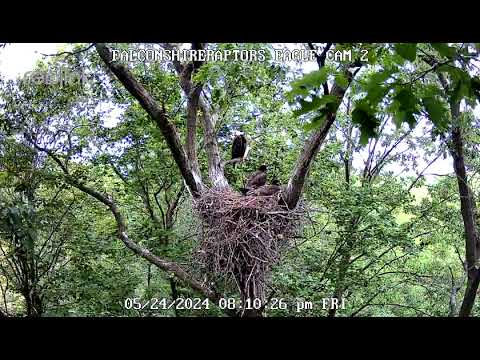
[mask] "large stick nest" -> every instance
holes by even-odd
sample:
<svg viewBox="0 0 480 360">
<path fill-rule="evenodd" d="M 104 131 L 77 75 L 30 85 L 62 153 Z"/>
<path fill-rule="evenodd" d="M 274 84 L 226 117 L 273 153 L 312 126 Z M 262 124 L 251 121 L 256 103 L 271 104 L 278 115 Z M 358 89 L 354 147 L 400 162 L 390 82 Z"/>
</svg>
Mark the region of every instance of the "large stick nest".
<svg viewBox="0 0 480 360">
<path fill-rule="evenodd" d="M 271 268 L 280 258 L 281 253 L 296 235 L 298 231 L 303 212 L 300 205 L 295 210 L 290 210 L 280 202 L 280 193 L 269 196 L 245 196 L 229 190 L 221 190 L 211 189 L 204 192 L 201 197 L 195 204 L 195 209 L 201 221 L 201 240 L 196 258 L 212 280 L 224 279 L 230 284 L 235 285 L 243 296 L 264 299 L 265 281 Z"/>
</svg>

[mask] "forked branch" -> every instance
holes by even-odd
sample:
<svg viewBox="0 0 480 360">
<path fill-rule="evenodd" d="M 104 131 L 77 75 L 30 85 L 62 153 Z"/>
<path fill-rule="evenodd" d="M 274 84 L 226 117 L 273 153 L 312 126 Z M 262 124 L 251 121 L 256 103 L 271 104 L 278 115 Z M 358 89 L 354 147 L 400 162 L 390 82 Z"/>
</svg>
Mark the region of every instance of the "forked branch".
<svg viewBox="0 0 480 360">
<path fill-rule="evenodd" d="M 146 112 L 150 115 L 155 122 L 162 133 L 165 139 L 175 161 L 193 196 L 198 196 L 203 187 L 201 174 L 196 172 L 188 158 L 180 140 L 178 133 L 175 127 L 169 120 L 164 110 L 138 81 L 134 77 L 130 71 L 123 65 L 114 61 L 110 49 L 104 44 L 100 43 L 95 45 L 98 53 L 101 58 L 106 65 L 129 92 L 133 96 L 137 99 Z"/>
</svg>

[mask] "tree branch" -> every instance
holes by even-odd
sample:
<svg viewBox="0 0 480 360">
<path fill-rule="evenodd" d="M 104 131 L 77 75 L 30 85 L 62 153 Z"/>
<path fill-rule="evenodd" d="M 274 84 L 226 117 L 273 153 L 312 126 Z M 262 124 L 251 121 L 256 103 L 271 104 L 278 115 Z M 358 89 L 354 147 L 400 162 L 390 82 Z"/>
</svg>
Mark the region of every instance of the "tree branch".
<svg viewBox="0 0 480 360">
<path fill-rule="evenodd" d="M 287 205 L 290 209 L 295 208 L 300 198 L 308 173 L 317 154 L 327 135 L 329 130 L 336 118 L 336 112 L 339 105 L 334 111 L 327 114 L 326 119 L 320 128 L 317 129 L 309 138 L 306 142 L 285 190 L 283 198 Z M 338 97 L 338 105 L 342 102 L 346 90 L 335 83 L 332 88 L 331 95 Z M 350 84 L 354 76 L 346 68 L 347 78 Z"/>
<path fill-rule="evenodd" d="M 63 172 L 67 183 L 85 193 L 91 196 L 108 207 L 115 219 L 117 227 L 117 236 L 125 245 L 128 248 L 138 255 L 165 271 L 170 272 L 189 285 L 193 289 L 198 291 L 213 301 L 219 301 L 220 295 L 192 277 L 176 263 L 163 259 L 153 254 L 148 250 L 142 247 L 133 241 L 128 237 L 126 224 L 123 216 L 120 210 L 111 196 L 100 192 L 89 187 L 72 176 L 70 174 L 56 155 L 48 149 L 43 148 L 32 142 L 33 146 L 38 150 L 45 152 L 59 165 Z"/>
<path fill-rule="evenodd" d="M 198 105 L 202 113 L 202 119 L 204 127 L 204 142 L 208 158 L 208 167 L 209 177 L 214 187 L 221 188 L 228 188 L 229 186 L 228 182 L 224 174 L 221 158 L 215 131 L 216 115 L 210 107 L 206 98 L 200 91 L 198 98 Z M 180 78 L 181 87 L 188 98 L 195 87 L 191 80 L 191 76 L 185 76 L 185 68 L 193 64 L 183 65 L 179 61 L 174 61 L 173 64 Z M 164 44 L 163 46 L 168 49 L 173 49 L 174 47 L 169 44 Z M 201 63 L 193 65 L 198 69 L 201 65 Z M 191 122 L 193 125 L 193 118 Z"/>
<path fill-rule="evenodd" d="M 308 43 L 309 48 L 314 51 L 315 51 L 315 55 L 319 69 L 323 68 L 324 67 L 327 54 L 333 44 L 334 43 L 327 43 L 321 54 L 319 56 L 316 52 L 317 50 L 315 47 L 312 43 Z M 329 94 L 328 83 L 324 82 L 322 85 L 324 91 L 324 95 L 328 95 Z"/>
<path fill-rule="evenodd" d="M 75 55 L 87 51 L 96 45 L 94 44 L 92 44 L 88 46 L 88 47 L 74 51 L 66 51 L 53 54 L 45 54 L 41 53 L 42 56 L 47 57 L 55 57 L 63 55 Z"/>
<path fill-rule="evenodd" d="M 180 79 L 180 83 L 187 99 L 187 127 L 186 142 L 185 144 L 187 156 L 190 161 L 195 172 L 200 173 L 200 169 L 196 152 L 196 140 L 197 118 L 199 99 L 204 85 L 199 83 L 193 85 L 192 76 L 195 72 L 204 63 L 200 61 L 197 61 L 183 65 L 177 60 L 174 60 L 174 66 Z M 203 48 L 202 44 L 198 43 L 193 43 L 192 48 L 197 50 Z M 169 43 L 167 46 L 170 50 L 174 48 Z"/>
<path fill-rule="evenodd" d="M 202 86 L 200 84 L 193 87 L 187 95 L 187 124 L 186 147 L 186 151 L 189 161 L 190 161 L 195 172 L 200 173 L 200 169 L 197 156 L 196 149 L 196 137 L 197 121 L 197 117 L 199 98 L 202 90 Z"/>
<path fill-rule="evenodd" d="M 452 97 L 448 98 L 448 93 L 451 86 L 441 72 L 436 72 L 438 79 L 444 90 L 444 95 L 447 99 L 450 107 L 450 113 L 452 121 L 450 152 L 453 159 L 454 169 L 457 178 L 458 190 L 460 196 L 461 214 L 463 220 L 465 235 L 466 269 L 468 276 L 467 285 L 459 314 L 460 318 L 470 316 L 475 300 L 477 291 L 480 284 L 480 269 L 478 266 L 478 262 L 480 255 L 480 241 L 478 233 L 475 215 L 476 206 L 471 188 L 469 187 L 464 158 L 464 143 L 462 129 L 460 122 L 460 100 L 453 101 Z M 439 64 L 437 60 L 431 56 L 424 56 L 422 60 L 434 67 Z"/>
<path fill-rule="evenodd" d="M 112 55 L 110 49 L 104 44 L 100 43 L 95 45 L 98 53 L 101 58 L 106 65 L 129 92 L 132 96 L 136 98 L 144 109 L 153 119 L 162 133 L 165 139 L 175 161 L 184 179 L 194 196 L 198 196 L 203 187 L 201 178 L 201 174 L 195 172 L 182 145 L 177 131 L 175 127 L 169 120 L 165 112 L 141 84 L 137 81 L 126 67 L 119 63 L 112 61 Z"/>
</svg>

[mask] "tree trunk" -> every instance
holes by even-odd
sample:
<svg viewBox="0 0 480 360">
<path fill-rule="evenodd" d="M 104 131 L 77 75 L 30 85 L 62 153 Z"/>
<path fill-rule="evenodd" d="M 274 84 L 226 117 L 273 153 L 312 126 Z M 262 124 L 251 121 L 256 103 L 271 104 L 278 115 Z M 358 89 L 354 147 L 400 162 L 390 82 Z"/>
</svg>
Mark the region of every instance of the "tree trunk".
<svg viewBox="0 0 480 360">
<path fill-rule="evenodd" d="M 181 142 L 177 131 L 175 127 L 169 120 L 164 110 L 140 83 L 136 80 L 128 69 L 124 66 L 112 60 L 112 55 L 109 48 L 104 44 L 99 43 L 95 45 L 98 54 L 106 65 L 129 92 L 133 96 L 137 99 L 142 107 L 151 117 L 157 125 L 165 139 L 175 161 L 182 175 L 194 196 L 198 196 L 203 187 L 201 174 L 197 173 L 190 162 Z"/>
<path fill-rule="evenodd" d="M 169 281 L 170 283 L 172 298 L 173 302 L 174 300 L 175 302 L 178 297 L 178 293 L 177 291 L 175 279 L 172 277 L 170 277 Z M 179 317 L 179 312 L 177 308 L 177 306 L 172 307 L 174 308 L 175 316 L 178 317 Z"/>
<path fill-rule="evenodd" d="M 336 110 L 327 115 L 323 125 L 312 134 L 306 142 L 287 185 L 283 198 L 289 209 L 295 208 L 300 198 L 305 182 L 308 177 L 308 173 L 317 154 L 327 135 L 330 128 L 335 121 L 337 108 Z M 343 99 L 346 89 L 334 84 L 330 93 L 338 98 L 338 107 Z M 347 70 L 349 82 L 353 77 Z"/>
<path fill-rule="evenodd" d="M 470 316 L 475 302 L 476 296 L 480 282 L 480 272 L 477 268 L 473 271 L 469 271 L 468 275 L 468 279 L 467 286 L 459 314 L 460 317 L 466 317 Z"/>
<path fill-rule="evenodd" d="M 476 208 L 471 189 L 469 187 L 464 158 L 464 146 L 461 126 L 459 121 L 460 111 L 460 101 L 453 102 L 451 98 L 449 99 L 450 111 L 453 127 L 451 133 L 451 140 L 450 153 L 453 159 L 454 169 L 456 175 L 460 198 L 461 212 L 464 225 L 465 237 L 465 247 L 466 257 L 467 287 L 464 296 L 459 314 L 460 317 L 466 317 L 470 316 L 475 300 L 480 281 L 480 270 L 477 263 L 480 252 L 480 243 L 476 223 L 475 210 Z M 450 85 L 440 71 L 437 75 L 446 95 L 449 93 Z M 433 66 L 435 62 L 427 58 L 423 58 L 424 61 Z"/>
<path fill-rule="evenodd" d="M 225 177 L 217 141 L 215 127 L 215 114 L 212 114 L 206 105 L 201 105 L 202 111 L 202 116 L 204 128 L 204 139 L 207 155 L 208 153 L 208 169 L 210 181 L 212 182 L 213 187 L 224 189 L 230 188 L 228 182 Z M 205 102 L 201 99 L 202 103 Z"/>
<path fill-rule="evenodd" d="M 147 285 L 148 289 L 150 287 L 151 279 L 151 268 L 152 264 L 150 263 L 148 263 L 147 268 Z"/>
<path fill-rule="evenodd" d="M 463 220 L 465 233 L 466 260 L 467 274 L 467 287 L 464 296 L 459 314 L 460 318 L 470 316 L 475 300 L 480 281 L 480 271 L 477 264 L 479 253 L 479 243 L 474 209 L 475 209 L 474 201 L 471 190 L 468 184 L 463 151 L 464 147 L 462 132 L 461 127 L 457 126 L 452 130 L 452 145 L 451 152 L 454 162 L 454 170 L 457 177 L 457 181 L 460 197 L 461 212 Z M 455 120 L 458 118 L 458 110 L 459 104 L 451 110 Z"/>
<path fill-rule="evenodd" d="M 227 190 L 230 186 L 225 176 L 216 135 L 216 113 L 199 91 L 194 91 L 191 75 L 201 64 L 197 62 L 185 66 L 177 61 L 173 62 L 180 79 L 181 86 L 189 100 L 187 128 L 188 132 L 186 142 L 187 152 L 183 147 L 176 129 L 169 119 L 164 108 L 158 105 L 153 97 L 134 77 L 127 67 L 118 62 L 112 61 L 112 56 L 105 44 L 96 44 L 96 49 L 102 60 L 132 96 L 136 98 L 144 109 L 153 119 L 162 133 L 181 173 L 193 196 L 200 197 L 204 186 L 201 175 L 194 163 L 196 154 L 194 144 L 196 124 L 197 106 L 201 110 L 204 132 L 204 143 L 207 156 L 209 178 L 213 187 Z M 349 72 L 350 64 L 345 64 L 343 70 L 348 80 L 346 88 L 334 83 L 330 92 L 327 83 L 322 84 L 324 89 L 324 95 L 331 94 L 337 98 L 336 107 L 327 114 L 324 124 L 309 137 L 299 158 L 285 190 L 283 196 L 288 207 L 292 209 L 296 207 L 301 195 L 312 164 L 331 127 L 335 120 L 338 107 L 342 102 L 345 92 L 359 68 L 353 74 Z M 123 217 L 114 201 L 99 192 L 87 187 L 69 176 L 69 183 L 92 196 L 109 207 L 114 216 L 117 223 L 119 239 L 130 249 L 162 269 L 168 271 L 173 271 L 177 277 L 189 283 L 192 288 L 200 291 L 210 298 L 218 298 L 218 294 L 199 282 L 191 278 L 176 264 L 159 258 L 129 239 Z M 240 270 L 236 276 L 243 302 L 249 300 L 260 299 L 265 302 L 263 279 L 254 281 L 255 286 L 251 285 L 250 272 Z M 326 51 L 333 45 L 328 43 L 318 59 L 319 67 L 323 67 L 326 56 Z M 262 311 L 254 309 L 245 309 L 243 316 L 261 316 Z M 195 47 L 202 47 L 202 44 L 194 44 Z M 68 174 L 67 170 L 63 168 L 64 172 Z"/>
<path fill-rule="evenodd" d="M 24 290 L 23 295 L 25 300 L 27 316 L 30 317 L 40 317 L 43 313 L 43 306 L 41 298 L 37 291 L 33 289 L 29 289 L 25 291 Z"/>
<path fill-rule="evenodd" d="M 194 116 L 193 111 L 189 110 L 192 105 L 201 110 L 202 116 L 202 120 L 204 127 L 204 140 L 205 148 L 207 153 L 209 178 L 212 183 L 213 187 L 225 189 L 229 188 L 229 184 L 224 174 L 222 163 L 217 140 L 215 127 L 216 121 L 216 115 L 209 105 L 206 99 L 198 89 L 202 89 L 200 84 L 194 84 L 191 77 L 192 73 L 202 65 L 202 62 L 199 62 L 191 64 L 183 65 L 177 60 L 173 60 L 173 64 L 180 79 L 180 85 L 191 105 L 187 106 L 187 128 L 196 121 L 196 116 Z M 168 49 L 173 50 L 175 47 L 167 43 L 162 45 Z M 203 44 L 194 43 L 192 47 L 199 48 L 203 48 Z M 193 125 L 191 125 L 187 134 L 193 132 Z M 190 146 L 192 149 L 194 145 L 187 142 L 187 150 Z"/>
</svg>

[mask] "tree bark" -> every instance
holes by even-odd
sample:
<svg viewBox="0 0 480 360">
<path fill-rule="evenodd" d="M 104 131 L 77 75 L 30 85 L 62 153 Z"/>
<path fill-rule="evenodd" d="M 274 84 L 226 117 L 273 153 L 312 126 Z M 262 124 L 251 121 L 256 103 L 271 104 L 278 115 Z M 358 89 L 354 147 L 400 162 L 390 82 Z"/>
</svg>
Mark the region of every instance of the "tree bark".
<svg viewBox="0 0 480 360">
<path fill-rule="evenodd" d="M 100 192 L 87 186 L 72 176 L 70 174 L 65 166 L 55 154 L 50 150 L 41 147 L 32 141 L 32 144 L 36 149 L 47 153 L 59 166 L 62 170 L 65 176 L 65 181 L 72 186 L 89 195 L 96 199 L 100 202 L 107 206 L 113 215 L 117 226 L 117 236 L 125 245 L 128 248 L 138 255 L 164 271 L 172 273 L 181 280 L 188 284 L 191 288 L 199 292 L 216 303 L 220 298 L 220 294 L 209 288 L 192 277 L 176 263 L 163 259 L 153 254 L 148 250 L 142 247 L 128 237 L 126 224 L 123 215 L 111 196 Z"/>
<path fill-rule="evenodd" d="M 213 187 L 226 189 L 229 188 L 229 183 L 225 176 L 217 140 L 215 127 L 216 121 L 216 115 L 210 107 L 205 97 L 199 92 L 197 97 L 195 99 L 202 113 L 202 120 L 204 127 L 204 142 L 208 160 L 208 165 L 209 179 L 211 180 Z M 202 88 L 199 84 L 195 85 L 191 78 L 191 74 L 194 68 L 198 69 L 203 63 L 189 64 L 183 65 L 178 61 L 173 61 L 173 64 L 180 79 L 180 84 L 188 100 L 197 88 Z M 164 47 L 171 50 L 175 48 L 170 44 L 163 44 Z M 200 45 L 196 45 L 197 49 Z"/>
<path fill-rule="evenodd" d="M 190 189 L 193 196 L 199 196 L 203 186 L 201 174 L 196 172 L 190 162 L 182 145 L 177 131 L 175 127 L 169 120 L 165 112 L 142 85 L 136 80 L 128 69 L 119 63 L 112 61 L 112 55 L 109 48 L 104 44 L 100 43 L 95 45 L 98 53 L 101 58 L 106 65 L 129 92 L 134 97 L 138 100 L 140 104 L 155 122 L 162 133 L 182 175 Z"/>
<path fill-rule="evenodd" d="M 196 140 L 197 118 L 198 107 L 199 99 L 202 89 L 202 87 L 198 85 L 191 89 L 189 93 L 187 93 L 187 127 L 186 146 L 186 150 L 187 156 L 192 166 L 194 172 L 198 174 L 201 173 L 199 165 L 198 160 L 196 149 Z"/>
<path fill-rule="evenodd" d="M 73 186 L 95 198 L 106 205 L 110 210 L 114 216 L 117 226 L 117 236 L 127 247 L 138 255 L 144 258 L 161 269 L 165 271 L 174 273 L 178 278 L 187 283 L 193 288 L 212 300 L 218 300 L 218 294 L 204 286 L 202 283 L 192 278 L 179 266 L 176 263 L 165 260 L 153 254 L 148 250 L 140 246 L 129 238 L 127 232 L 127 228 L 123 216 L 114 201 L 110 198 L 90 188 L 68 176 L 67 181 Z"/>
<path fill-rule="evenodd" d="M 43 310 L 42 301 L 40 296 L 34 289 L 30 289 L 28 292 L 23 294 L 26 304 L 27 317 L 41 317 L 43 313 Z"/>
<path fill-rule="evenodd" d="M 209 177 L 212 183 L 213 187 L 224 189 L 230 188 L 224 173 L 218 145 L 216 137 L 215 124 L 215 115 L 211 113 L 208 107 L 205 103 L 204 99 L 200 98 L 201 104 L 202 116 L 204 127 L 204 141 L 208 157 L 208 167 Z"/>
<path fill-rule="evenodd" d="M 334 85 L 330 94 L 338 97 L 338 105 L 334 112 L 328 113 L 325 121 L 320 128 L 313 133 L 306 142 L 287 185 L 283 198 L 289 208 L 292 209 L 296 206 L 300 198 L 306 180 L 308 176 L 309 171 L 316 156 L 327 135 L 329 130 L 336 118 L 336 111 L 338 107 L 343 99 L 346 90 L 335 84 Z M 351 74 L 349 74 L 348 79 L 352 80 Z"/>
<path fill-rule="evenodd" d="M 348 70 L 351 65 L 347 65 L 344 69 L 345 74 L 348 81 L 347 87 L 343 88 L 336 83 L 333 84 L 331 91 L 329 91 L 327 83 L 322 84 L 323 88 L 323 95 L 333 95 L 337 97 L 338 101 L 337 106 L 334 110 L 327 114 L 324 124 L 311 135 L 307 141 L 293 171 L 283 195 L 283 199 L 290 210 L 295 208 L 303 191 L 304 185 L 313 162 L 330 129 L 336 118 L 336 113 L 351 82 L 360 69 L 359 67 L 353 74 Z M 327 43 L 324 48 L 321 55 L 317 56 L 317 62 L 320 69 L 324 67 L 327 52 L 334 43 Z M 309 48 L 314 49 L 313 44 L 309 43 Z"/>
<path fill-rule="evenodd" d="M 178 298 L 178 293 L 177 291 L 175 279 L 171 277 L 169 280 L 171 289 L 172 299 L 174 301 L 176 301 Z M 174 306 L 174 312 L 176 317 L 179 317 L 179 311 L 177 308 L 177 306 Z"/>
<path fill-rule="evenodd" d="M 475 207 L 471 189 L 468 184 L 463 151 L 464 146 L 461 127 L 456 125 L 452 131 L 452 145 L 451 154 L 453 158 L 454 166 L 460 197 L 461 212 L 464 225 L 465 235 L 466 262 L 467 272 L 467 287 L 464 296 L 459 314 L 460 318 L 470 316 L 475 300 L 477 291 L 480 283 L 480 271 L 477 263 L 479 256 L 479 242 L 474 209 Z M 459 103 L 451 109 L 454 121 L 457 121 L 459 113 Z"/>
<path fill-rule="evenodd" d="M 450 106 L 450 113 L 453 126 L 451 132 L 451 140 L 450 153 L 453 159 L 454 169 L 456 175 L 460 198 L 461 212 L 464 225 L 465 237 L 465 245 L 467 281 L 467 286 L 459 313 L 459 317 L 467 317 L 471 314 L 480 282 L 480 269 L 478 263 L 480 252 L 480 241 L 478 235 L 475 213 L 476 206 L 473 198 L 473 194 L 468 184 L 468 180 L 466 170 L 464 156 L 464 144 L 462 130 L 459 120 L 460 112 L 460 101 L 453 102 L 451 98 L 447 98 Z M 446 98 L 451 86 L 441 72 L 437 72 L 437 76 L 444 92 Z M 435 60 L 431 58 L 423 57 L 422 59 L 431 66 L 438 64 Z"/>
<path fill-rule="evenodd" d="M 201 174 L 196 149 L 197 111 L 198 113 L 199 99 L 203 88 L 203 84 L 193 84 L 192 77 L 194 73 L 202 64 L 202 62 L 194 62 L 184 65 L 183 65 L 176 59 L 173 63 L 179 78 L 181 87 L 184 92 L 187 99 L 187 129 L 186 142 L 185 144 L 187 156 L 195 172 Z M 193 47 L 196 48 L 201 49 L 203 45 L 195 43 Z M 167 48 L 173 49 L 172 45 Z"/>
</svg>

